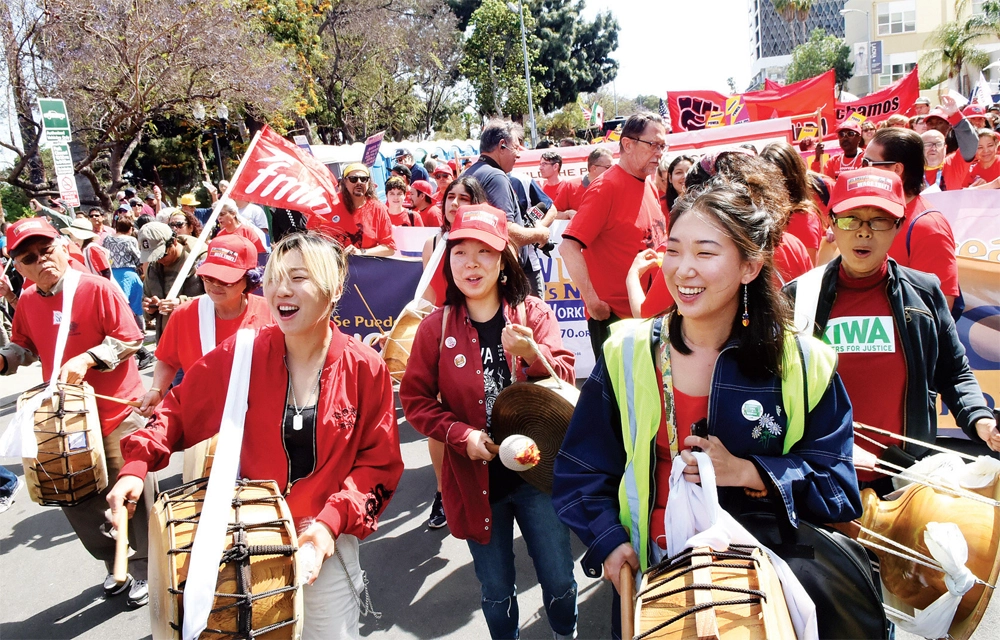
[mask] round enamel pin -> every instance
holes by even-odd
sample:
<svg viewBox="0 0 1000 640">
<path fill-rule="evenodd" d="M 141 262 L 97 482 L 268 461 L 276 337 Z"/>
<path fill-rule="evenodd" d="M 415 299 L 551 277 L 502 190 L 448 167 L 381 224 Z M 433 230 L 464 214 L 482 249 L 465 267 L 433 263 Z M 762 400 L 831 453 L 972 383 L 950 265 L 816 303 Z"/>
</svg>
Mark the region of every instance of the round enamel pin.
<svg viewBox="0 0 1000 640">
<path fill-rule="evenodd" d="M 340 221 L 340 217 L 339 215 L 335 215 L 334 217 L 333 215 L 332 222 L 335 223 L 339 223 Z"/>
<path fill-rule="evenodd" d="M 758 420 L 763 414 L 763 408 L 760 402 L 753 400 L 749 400 L 742 404 L 741 412 L 744 418 L 748 420 Z"/>
<path fill-rule="evenodd" d="M 455 338 L 451 336 L 450 336 L 445 339 L 445 346 L 449 348 L 453 348 L 455 347 L 457 342 Z"/>
<path fill-rule="evenodd" d="M 459 368 L 465 367 L 467 361 L 465 356 L 463 354 L 459 354 L 455 356 L 454 361 L 455 365 Z"/>
</svg>

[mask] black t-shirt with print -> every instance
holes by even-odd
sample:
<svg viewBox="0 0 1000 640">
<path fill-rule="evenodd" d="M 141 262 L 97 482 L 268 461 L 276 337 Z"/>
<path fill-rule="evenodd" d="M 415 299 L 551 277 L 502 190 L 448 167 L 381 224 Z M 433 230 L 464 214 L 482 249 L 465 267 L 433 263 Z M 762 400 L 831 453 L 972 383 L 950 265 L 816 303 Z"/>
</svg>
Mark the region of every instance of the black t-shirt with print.
<svg viewBox="0 0 1000 640">
<path fill-rule="evenodd" d="M 482 359 L 487 421 L 487 431 L 496 442 L 491 429 L 491 416 L 495 400 L 501 391 L 512 383 L 512 377 L 502 344 L 502 331 L 505 324 L 501 305 L 494 317 L 486 322 L 472 322 L 478 333 Z M 496 502 L 504 498 L 524 482 L 518 473 L 505 468 L 497 455 L 488 466 L 490 483 L 490 502 Z"/>
</svg>

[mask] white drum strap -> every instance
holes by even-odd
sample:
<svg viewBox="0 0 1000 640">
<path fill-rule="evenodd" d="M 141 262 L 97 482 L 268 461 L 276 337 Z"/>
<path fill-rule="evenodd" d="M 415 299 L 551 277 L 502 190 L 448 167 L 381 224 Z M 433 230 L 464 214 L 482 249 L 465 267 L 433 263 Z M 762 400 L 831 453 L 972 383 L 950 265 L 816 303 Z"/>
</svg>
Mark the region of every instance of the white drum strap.
<svg viewBox="0 0 1000 640">
<path fill-rule="evenodd" d="M 434 276 L 439 266 L 445 252 L 449 233 L 445 232 L 438 240 L 433 252 L 428 261 L 427 265 L 422 274 L 415 291 L 414 300 L 418 300 L 422 299 Z M 444 301 L 438 301 L 438 304 L 443 306 Z"/>
<path fill-rule="evenodd" d="M 69 268 L 64 275 L 62 307 L 59 318 L 52 318 L 53 322 L 59 325 L 57 335 L 51 374 L 48 386 L 44 390 L 25 402 L 15 415 L 0 441 L 0 454 L 7 457 L 36 458 L 38 453 L 37 442 L 34 432 L 34 415 L 44 402 L 55 393 L 71 323 L 73 302 L 81 275 L 79 271 Z M 47 322 L 48 318 L 40 318 L 35 322 Z"/>
<path fill-rule="evenodd" d="M 821 266 L 813 269 L 792 281 L 797 283 L 796 294 L 794 305 L 794 326 L 797 333 L 803 336 L 812 336 L 814 329 L 817 307 L 822 285 L 823 276 L 827 267 Z"/>
<path fill-rule="evenodd" d="M 200 336 L 201 351 L 203 356 L 213 350 L 216 346 L 216 328 L 214 304 L 208 294 L 198 297 L 199 336 Z"/>
<path fill-rule="evenodd" d="M 237 332 L 233 363 L 219 434 L 218 444 L 192 549 L 183 601 L 184 614 L 182 640 L 194 640 L 206 629 L 214 598 L 219 575 L 219 566 L 224 547 L 241 450 L 247 409 L 253 347 L 255 332 L 248 328 Z"/>
</svg>

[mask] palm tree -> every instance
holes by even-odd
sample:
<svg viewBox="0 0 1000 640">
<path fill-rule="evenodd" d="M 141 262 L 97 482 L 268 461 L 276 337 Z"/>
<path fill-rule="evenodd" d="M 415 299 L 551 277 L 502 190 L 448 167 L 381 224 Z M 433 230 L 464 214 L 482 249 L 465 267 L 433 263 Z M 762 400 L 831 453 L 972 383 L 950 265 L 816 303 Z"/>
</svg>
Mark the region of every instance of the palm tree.
<svg viewBox="0 0 1000 640">
<path fill-rule="evenodd" d="M 801 23 L 803 38 L 803 42 L 808 41 L 808 30 L 806 25 L 814 0 L 798 0 L 795 2 L 796 8 L 796 19 Z"/>
<path fill-rule="evenodd" d="M 814 0 L 771 0 L 774 7 L 779 16 L 788 24 L 792 38 L 793 48 L 798 45 L 799 41 L 798 32 L 796 28 L 796 22 L 801 23 L 802 29 L 802 42 L 808 41 L 808 35 L 805 23 L 811 10 Z"/>
<path fill-rule="evenodd" d="M 966 94 L 969 89 L 966 73 L 966 65 L 981 68 L 989 64 L 989 56 L 976 45 L 996 32 L 994 26 L 980 18 L 972 17 L 965 21 L 957 20 L 943 24 L 935 29 L 924 44 L 928 51 L 920 58 L 919 67 L 930 77 L 938 78 L 939 82 L 946 79 L 957 88 L 960 93 Z M 956 15 L 961 15 L 969 0 L 956 0 Z"/>
</svg>

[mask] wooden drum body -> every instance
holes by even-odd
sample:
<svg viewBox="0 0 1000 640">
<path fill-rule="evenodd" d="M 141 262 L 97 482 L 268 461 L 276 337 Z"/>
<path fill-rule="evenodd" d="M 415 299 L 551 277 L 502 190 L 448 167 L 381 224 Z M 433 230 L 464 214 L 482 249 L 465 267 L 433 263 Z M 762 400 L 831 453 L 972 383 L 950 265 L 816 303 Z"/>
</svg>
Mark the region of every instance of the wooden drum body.
<svg viewBox="0 0 1000 640">
<path fill-rule="evenodd" d="M 913 484 L 906 487 L 896 500 L 880 500 L 870 488 L 861 493 L 864 510 L 858 540 L 873 550 L 880 560 L 880 574 L 886 597 L 885 604 L 905 611 L 907 605 L 916 609 L 924 609 L 947 591 L 942 572 L 873 547 L 888 544 L 869 534 L 867 530 L 894 541 L 927 557 L 931 555 L 924 541 L 924 532 L 928 522 L 952 522 L 959 527 L 968 545 L 968 561 L 966 565 L 975 576 L 996 586 L 1000 567 L 1000 509 L 972 499 L 950 495 L 921 484 Z M 983 615 L 993 590 L 978 583 L 963 596 L 950 629 L 950 636 L 958 640 L 965 640 L 971 636 Z M 989 497 L 1000 500 L 1000 485 L 989 486 Z"/>
<path fill-rule="evenodd" d="M 198 443 L 184 451 L 182 478 L 184 484 L 209 476 L 214 460 L 218 439 L 218 434 L 210 438 Z"/>
<path fill-rule="evenodd" d="M 651 568 L 643 575 L 635 607 L 635 637 L 665 640 L 704 638 L 732 640 L 795 639 L 795 633 L 777 574 L 766 554 L 758 547 L 732 545 L 727 552 L 715 552 L 706 547 L 690 549 Z"/>
<path fill-rule="evenodd" d="M 22 459 L 28 493 L 33 501 L 43 505 L 74 506 L 104 490 L 109 484 L 100 422 L 92 389 L 89 384 L 73 385 L 59 383 L 55 394 L 45 401 L 34 415 L 34 430 L 38 445 L 38 456 L 34 459 Z M 47 385 L 43 384 L 25 392 L 18 398 L 18 409 L 31 398 L 44 390 Z"/>
<path fill-rule="evenodd" d="M 298 639 L 301 635 L 303 605 L 299 570 L 296 564 L 297 537 L 290 512 L 274 481 L 241 481 L 235 486 L 226 539 L 213 606 L 203 637 Z M 207 478 L 161 493 L 151 513 L 149 533 L 149 587 L 153 638 L 158 640 L 179 638 L 183 617 L 183 593 L 193 544 L 208 483 Z"/>
<path fill-rule="evenodd" d="M 420 323 L 434 308 L 428 301 L 422 299 L 418 301 L 412 301 L 405 306 L 396 319 L 383 347 L 381 353 L 393 381 L 397 384 L 401 382 L 410 354 L 417 329 Z"/>
</svg>

